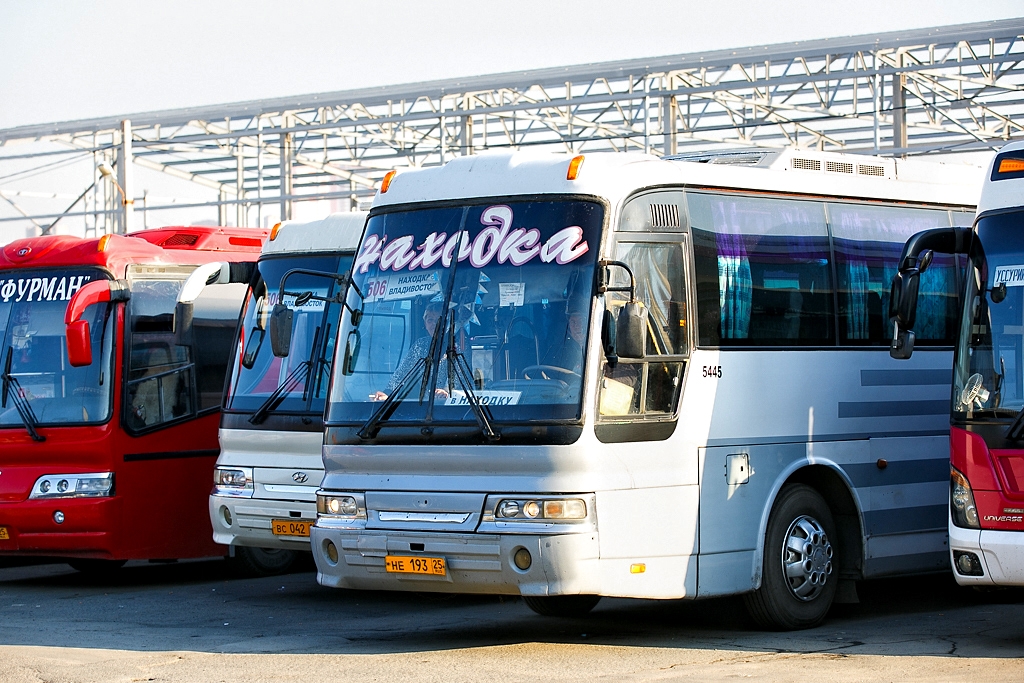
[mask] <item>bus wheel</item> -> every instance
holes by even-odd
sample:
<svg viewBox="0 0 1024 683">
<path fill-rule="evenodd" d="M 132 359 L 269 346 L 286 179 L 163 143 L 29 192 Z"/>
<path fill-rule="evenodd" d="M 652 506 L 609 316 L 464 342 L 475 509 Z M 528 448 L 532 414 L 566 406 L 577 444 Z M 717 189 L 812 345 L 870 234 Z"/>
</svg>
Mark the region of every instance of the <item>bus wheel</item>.
<svg viewBox="0 0 1024 683">
<path fill-rule="evenodd" d="M 235 547 L 234 565 L 237 571 L 246 576 L 255 577 L 271 576 L 285 573 L 296 560 L 296 551 L 285 549 L 272 549 L 240 546 Z"/>
<path fill-rule="evenodd" d="M 67 562 L 73 569 L 84 574 L 96 576 L 119 569 L 126 563 L 126 560 L 83 559 L 74 559 Z"/>
<path fill-rule="evenodd" d="M 530 609 L 543 616 L 558 617 L 581 617 L 589 613 L 597 604 L 600 600 L 600 596 L 590 595 L 565 595 L 561 596 L 523 596 L 523 600 Z"/>
<path fill-rule="evenodd" d="M 760 627 L 782 630 L 809 628 L 818 625 L 825 617 L 831 605 L 838 583 L 838 562 L 834 555 L 836 548 L 832 542 L 837 536 L 831 511 L 819 493 L 807 485 L 793 484 L 783 487 L 773 507 L 765 537 L 761 584 L 758 590 L 744 596 L 748 612 Z"/>
</svg>

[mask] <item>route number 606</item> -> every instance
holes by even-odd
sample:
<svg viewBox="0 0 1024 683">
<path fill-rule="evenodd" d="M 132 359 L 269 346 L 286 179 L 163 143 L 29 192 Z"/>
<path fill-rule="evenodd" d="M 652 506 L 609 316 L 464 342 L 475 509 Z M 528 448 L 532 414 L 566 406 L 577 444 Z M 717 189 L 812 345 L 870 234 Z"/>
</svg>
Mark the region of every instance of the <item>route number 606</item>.
<svg viewBox="0 0 1024 683">
<path fill-rule="evenodd" d="M 702 377 L 718 378 L 722 378 L 722 366 L 718 365 L 706 365 L 702 367 Z"/>
</svg>

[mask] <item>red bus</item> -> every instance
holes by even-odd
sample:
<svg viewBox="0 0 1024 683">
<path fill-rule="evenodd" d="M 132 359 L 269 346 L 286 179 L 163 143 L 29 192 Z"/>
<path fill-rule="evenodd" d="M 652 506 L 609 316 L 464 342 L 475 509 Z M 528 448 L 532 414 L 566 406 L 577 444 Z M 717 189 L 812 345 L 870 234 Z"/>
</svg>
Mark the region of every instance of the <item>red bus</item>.
<svg viewBox="0 0 1024 683">
<path fill-rule="evenodd" d="M 59 556 L 81 572 L 114 568 L 131 559 L 172 559 L 224 555 L 224 548 L 214 543 L 206 504 L 216 457 L 220 399 L 245 283 L 251 271 L 267 232 L 242 228 L 171 227 L 90 239 L 59 235 L 16 240 L 0 251 L 0 555 Z M 224 287 L 207 287 L 193 303 L 179 304 L 179 296 L 193 271 L 205 281 L 225 282 Z"/>
<path fill-rule="evenodd" d="M 973 586 L 1024 586 L 1024 142 L 1015 142 L 1003 147 L 993 160 L 983 184 L 973 228 L 938 228 L 914 234 L 904 247 L 900 270 L 894 278 L 891 316 L 898 325 L 890 353 L 904 359 L 913 352 L 915 321 L 932 313 L 927 308 L 918 311 L 917 290 L 925 278 L 934 253 L 955 254 L 966 261 L 963 307 L 952 372 L 950 473 L 948 523 L 950 558 L 958 584 Z"/>
</svg>

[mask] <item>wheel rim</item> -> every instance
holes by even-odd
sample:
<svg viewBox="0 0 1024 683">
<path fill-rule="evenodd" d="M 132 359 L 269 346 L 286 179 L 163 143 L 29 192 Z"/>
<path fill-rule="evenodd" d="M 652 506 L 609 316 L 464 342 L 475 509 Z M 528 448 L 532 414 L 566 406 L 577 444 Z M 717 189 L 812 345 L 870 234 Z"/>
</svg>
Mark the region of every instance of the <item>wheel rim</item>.
<svg viewBox="0 0 1024 683">
<path fill-rule="evenodd" d="M 791 523 L 785 537 L 785 543 L 782 553 L 782 567 L 789 591 L 798 599 L 807 602 L 816 599 L 824 589 L 833 569 L 832 557 L 833 549 L 821 524 L 815 519 L 809 516 L 800 516 Z"/>
</svg>

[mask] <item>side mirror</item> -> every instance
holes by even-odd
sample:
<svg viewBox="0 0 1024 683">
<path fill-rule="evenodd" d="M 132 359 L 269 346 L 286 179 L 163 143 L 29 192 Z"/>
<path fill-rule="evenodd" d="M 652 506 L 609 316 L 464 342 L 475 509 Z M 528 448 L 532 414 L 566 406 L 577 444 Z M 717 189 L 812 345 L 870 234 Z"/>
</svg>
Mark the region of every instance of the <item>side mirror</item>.
<svg viewBox="0 0 1024 683">
<path fill-rule="evenodd" d="M 88 307 L 97 303 L 114 302 L 125 302 L 130 300 L 130 290 L 127 281 L 94 280 L 85 285 L 74 294 L 69 302 L 65 311 L 65 333 L 70 365 L 76 367 L 89 366 L 92 361 L 91 339 L 88 322 L 81 319 Z"/>
<path fill-rule="evenodd" d="M 896 320 L 900 327 L 904 329 L 912 329 L 916 319 L 916 313 L 920 274 L 918 270 L 913 269 L 899 272 L 894 276 L 890 294 L 890 306 L 889 317 Z"/>
<path fill-rule="evenodd" d="M 900 330 L 897 324 L 890 347 L 890 356 L 895 359 L 904 360 L 910 358 L 913 352 L 915 337 L 915 333 L 911 330 Z"/>
<path fill-rule="evenodd" d="M 290 350 L 294 311 L 284 305 L 279 303 L 274 305 L 270 319 L 270 332 L 272 351 L 275 357 L 288 357 Z"/>
<path fill-rule="evenodd" d="M 66 332 L 68 359 L 71 366 L 76 367 L 89 366 L 92 361 L 92 354 L 90 328 L 88 321 L 79 320 L 66 325 Z"/>
<path fill-rule="evenodd" d="M 241 362 L 242 366 L 249 370 L 253 368 L 266 334 L 264 330 L 258 327 L 253 327 L 249 334 L 249 338 L 245 345 Z"/>
<path fill-rule="evenodd" d="M 602 344 L 607 361 L 614 368 L 618 361 L 615 344 L 615 320 L 610 310 L 605 309 L 602 321 L 601 334 Z"/>
<path fill-rule="evenodd" d="M 193 342 L 193 319 L 194 305 L 192 301 L 177 301 L 175 308 L 173 323 L 174 343 L 178 345 L 191 345 Z"/>
<path fill-rule="evenodd" d="M 351 330 L 348 334 L 342 365 L 342 374 L 348 376 L 354 373 L 360 347 L 361 343 L 361 338 L 358 330 Z"/>
<path fill-rule="evenodd" d="M 618 315 L 616 323 L 615 344 L 617 354 L 620 358 L 641 359 L 645 357 L 646 337 L 648 318 L 648 311 L 641 301 L 630 301 L 623 306 Z"/>
</svg>

